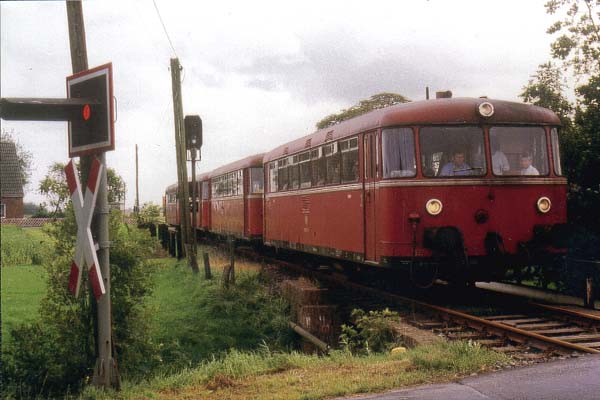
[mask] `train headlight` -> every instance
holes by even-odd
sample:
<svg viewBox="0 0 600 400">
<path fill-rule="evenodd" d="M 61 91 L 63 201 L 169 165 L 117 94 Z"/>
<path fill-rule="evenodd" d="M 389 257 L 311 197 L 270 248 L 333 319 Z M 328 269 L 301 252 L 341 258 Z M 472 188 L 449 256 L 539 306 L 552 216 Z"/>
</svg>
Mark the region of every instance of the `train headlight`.
<svg viewBox="0 0 600 400">
<path fill-rule="evenodd" d="M 549 198 L 547 197 L 542 197 L 538 199 L 537 204 L 537 209 L 542 213 L 546 213 L 550 211 L 551 207 L 551 202 Z"/>
<path fill-rule="evenodd" d="M 436 215 L 440 214 L 443 208 L 443 205 L 441 201 L 437 199 L 432 199 L 428 200 L 425 207 L 426 207 L 426 211 L 431 215 Z"/>
<path fill-rule="evenodd" d="M 483 117 L 487 118 L 491 117 L 494 113 L 494 107 L 491 103 L 487 102 L 482 102 L 484 103 L 479 104 L 478 108 L 479 114 Z"/>
</svg>

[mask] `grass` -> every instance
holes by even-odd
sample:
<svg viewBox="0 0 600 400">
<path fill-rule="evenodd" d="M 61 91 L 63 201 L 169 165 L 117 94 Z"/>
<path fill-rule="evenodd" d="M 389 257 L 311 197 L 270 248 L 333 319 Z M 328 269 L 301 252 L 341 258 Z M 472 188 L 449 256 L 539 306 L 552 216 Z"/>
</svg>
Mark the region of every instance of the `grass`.
<svg viewBox="0 0 600 400">
<path fill-rule="evenodd" d="M 2 325 L 3 349 L 10 344 L 9 331 L 21 323 L 34 321 L 37 317 L 37 312 L 40 301 L 45 294 L 46 270 L 40 265 L 51 250 L 51 241 L 41 228 L 20 228 L 13 225 L 1 225 L 2 281 Z"/>
<path fill-rule="evenodd" d="M 154 375 L 132 380 L 125 376 L 121 393 L 99 391 L 89 385 L 79 397 L 89 399 L 140 399 L 144 398 L 165 399 L 193 398 L 214 399 L 314 399 L 380 391 L 415 384 L 448 381 L 471 373 L 490 370 L 507 361 L 505 356 L 466 342 L 454 342 L 413 349 L 394 357 L 384 354 L 358 356 L 338 351 L 325 358 L 286 350 L 287 318 L 285 303 L 269 294 L 260 278 L 259 265 L 249 262 L 237 262 L 237 284 L 228 291 L 221 288 L 221 268 L 229 259 L 224 253 L 211 252 L 214 278 L 207 282 L 202 272 L 195 276 L 186 265 L 185 260 L 159 259 L 153 261 L 155 287 L 152 296 L 148 299 L 151 310 L 151 335 L 159 346 L 164 365 Z M 35 319 L 39 302 L 45 292 L 43 268 L 31 265 L 3 266 L 3 333 L 21 322 Z M 2 232 L 35 242 L 44 239 L 26 232 L 10 229 Z"/>
<path fill-rule="evenodd" d="M 2 268 L 2 327 L 3 347 L 7 345 L 10 338 L 9 331 L 21 323 L 31 322 L 37 319 L 37 315 L 39 304 L 46 291 L 45 283 L 46 277 L 46 271 L 42 266 L 27 265 L 21 266 L 6 266 Z"/>
<path fill-rule="evenodd" d="M 125 383 L 121 393 L 100 393 L 89 387 L 83 397 L 101 398 L 144 399 L 148 398 L 161 399 L 199 398 L 206 399 L 315 399 L 381 391 L 416 384 L 448 381 L 470 374 L 494 369 L 506 362 L 506 356 L 466 342 L 452 342 L 417 348 L 393 357 L 386 354 L 376 354 L 358 357 L 346 352 L 335 352 L 326 357 L 296 353 L 273 353 L 267 350 L 247 353 L 232 351 L 223 359 L 206 362 L 196 368 L 188 369 L 172 375 L 162 376 L 137 384 Z"/>
<path fill-rule="evenodd" d="M 43 232 L 42 228 L 22 228 L 11 225 L 1 225 L 1 235 L 2 241 L 1 246 L 2 266 L 28 265 L 32 264 L 37 265 L 41 265 L 46 258 L 51 254 L 52 248 L 52 243 L 50 238 Z"/>
<path fill-rule="evenodd" d="M 185 260 L 163 259 L 155 260 L 155 287 L 152 296 L 148 299 L 152 317 L 151 326 L 151 335 L 154 342 L 159 344 L 161 358 L 164 366 L 163 370 L 172 371 L 196 365 L 201 361 L 214 356 L 218 357 L 230 349 L 252 350 L 265 340 L 274 348 L 281 349 L 291 342 L 291 336 L 288 326 L 287 304 L 282 300 L 269 294 L 257 270 L 261 267 L 257 263 L 236 262 L 236 284 L 229 290 L 222 289 L 222 268 L 225 264 L 225 257 L 213 251 L 210 254 L 213 273 L 213 279 L 205 280 L 201 261 L 201 274 L 194 275 Z M 198 254 L 205 250 L 201 248 Z"/>
</svg>

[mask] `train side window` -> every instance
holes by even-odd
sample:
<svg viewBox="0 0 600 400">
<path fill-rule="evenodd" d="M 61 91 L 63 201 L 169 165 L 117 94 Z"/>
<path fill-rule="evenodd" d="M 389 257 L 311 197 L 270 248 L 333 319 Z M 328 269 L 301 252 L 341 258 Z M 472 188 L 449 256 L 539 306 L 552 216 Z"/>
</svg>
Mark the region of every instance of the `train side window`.
<svg viewBox="0 0 600 400">
<path fill-rule="evenodd" d="M 244 189 L 243 180 L 243 170 L 239 170 L 237 173 L 237 193 L 238 195 L 242 195 L 244 194 L 243 189 Z"/>
<path fill-rule="evenodd" d="M 300 185 L 300 177 L 298 161 L 298 156 L 296 155 L 292 157 L 290 157 L 290 159 L 289 174 L 290 185 L 290 189 L 298 189 Z"/>
<path fill-rule="evenodd" d="M 311 173 L 310 152 L 307 151 L 298 155 L 299 166 L 300 180 L 300 188 L 304 189 L 305 188 L 311 188 Z"/>
<path fill-rule="evenodd" d="M 321 147 L 311 151 L 311 168 L 312 174 L 311 181 L 313 187 L 321 186 L 325 184 L 327 174 L 326 173 L 326 160 L 323 154 L 323 147 Z"/>
<path fill-rule="evenodd" d="M 359 180 L 359 168 L 358 145 L 358 138 L 355 137 L 350 139 L 339 142 L 339 145 L 341 153 L 341 179 L 342 183 L 355 182 Z"/>
<path fill-rule="evenodd" d="M 232 194 L 233 189 L 232 184 L 232 175 L 231 173 L 227 173 L 226 176 L 226 189 L 225 196 L 231 196 Z"/>
<path fill-rule="evenodd" d="M 277 192 L 278 188 L 278 174 L 277 163 L 278 162 L 274 161 L 270 163 L 269 164 L 269 189 L 270 193 Z"/>
<path fill-rule="evenodd" d="M 202 184 L 202 199 L 204 200 L 208 200 L 209 198 L 209 182 L 207 181 L 203 181 Z"/>
<path fill-rule="evenodd" d="M 263 185 L 264 179 L 263 168 L 250 168 L 250 185 L 252 194 L 258 194 L 263 193 Z"/>
<path fill-rule="evenodd" d="M 340 168 L 341 156 L 338 150 L 338 143 L 336 142 L 323 146 L 323 154 L 326 159 L 326 174 L 327 172 L 326 183 L 329 184 L 339 184 L 341 176 L 340 173 Z"/>
<path fill-rule="evenodd" d="M 278 160 L 278 191 L 284 191 L 288 190 L 289 186 L 289 182 L 288 167 L 287 169 L 288 163 L 288 158 L 283 158 L 285 159 Z"/>
<path fill-rule="evenodd" d="M 557 128 L 551 128 L 551 139 L 553 159 L 554 164 L 554 168 L 556 175 L 562 175 L 562 170 L 560 154 L 559 137 Z"/>
<path fill-rule="evenodd" d="M 394 128 L 392 129 L 385 129 L 382 134 L 383 178 L 390 178 L 413 177 L 416 175 L 416 166 L 415 151 L 414 134 L 411 128 Z"/>
</svg>

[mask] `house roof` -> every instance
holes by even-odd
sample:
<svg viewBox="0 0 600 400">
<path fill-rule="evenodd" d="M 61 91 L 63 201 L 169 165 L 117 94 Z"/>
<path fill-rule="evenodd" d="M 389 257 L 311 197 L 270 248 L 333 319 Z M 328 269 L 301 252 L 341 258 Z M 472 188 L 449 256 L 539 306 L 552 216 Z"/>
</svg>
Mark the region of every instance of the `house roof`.
<svg viewBox="0 0 600 400">
<path fill-rule="evenodd" d="M 19 160 L 18 158 L 15 144 L 11 142 L 0 142 L 0 191 L 1 197 L 23 197 L 23 186 L 19 169 Z"/>
</svg>

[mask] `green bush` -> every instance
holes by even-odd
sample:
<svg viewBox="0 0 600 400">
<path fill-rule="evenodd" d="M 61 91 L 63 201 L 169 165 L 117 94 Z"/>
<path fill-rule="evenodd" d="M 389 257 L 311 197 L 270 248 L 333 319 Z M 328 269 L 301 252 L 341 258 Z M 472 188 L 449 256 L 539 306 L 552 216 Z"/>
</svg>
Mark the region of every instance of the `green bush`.
<svg viewBox="0 0 600 400">
<path fill-rule="evenodd" d="M 26 398 L 33 396 L 49 397 L 78 392 L 91 375 L 96 357 L 94 347 L 93 331 L 95 308 L 88 291 L 87 274 L 83 274 L 80 297 L 75 299 L 68 290 L 67 284 L 76 231 L 76 225 L 72 210 L 68 210 L 66 219 L 48 227 L 47 232 L 56 241 L 55 256 L 46 265 L 48 280 L 46 297 L 41 301 L 39 322 L 23 325 L 12 330 L 12 344 L 3 356 L 3 394 L 8 397 Z M 146 233 L 124 227 L 119 212 L 113 211 L 110 217 L 110 236 L 112 241 L 110 254 L 113 321 L 113 334 L 118 360 L 123 362 L 121 372 L 125 374 L 151 369 L 158 364 L 158 357 L 152 357 L 159 350 L 150 339 L 148 325 L 149 318 L 143 300 L 151 293 L 152 269 L 144 258 L 153 251 L 154 243 Z"/>
<path fill-rule="evenodd" d="M 393 322 L 398 321 L 400 317 L 397 312 L 391 311 L 387 308 L 380 311 L 370 311 L 367 313 L 360 309 L 354 309 L 351 314 L 353 325 L 342 325 L 342 333 L 340 336 L 340 341 L 343 347 L 354 354 L 377 352 L 387 351 L 396 345 L 398 341 L 397 334 L 393 326 Z"/>
</svg>

